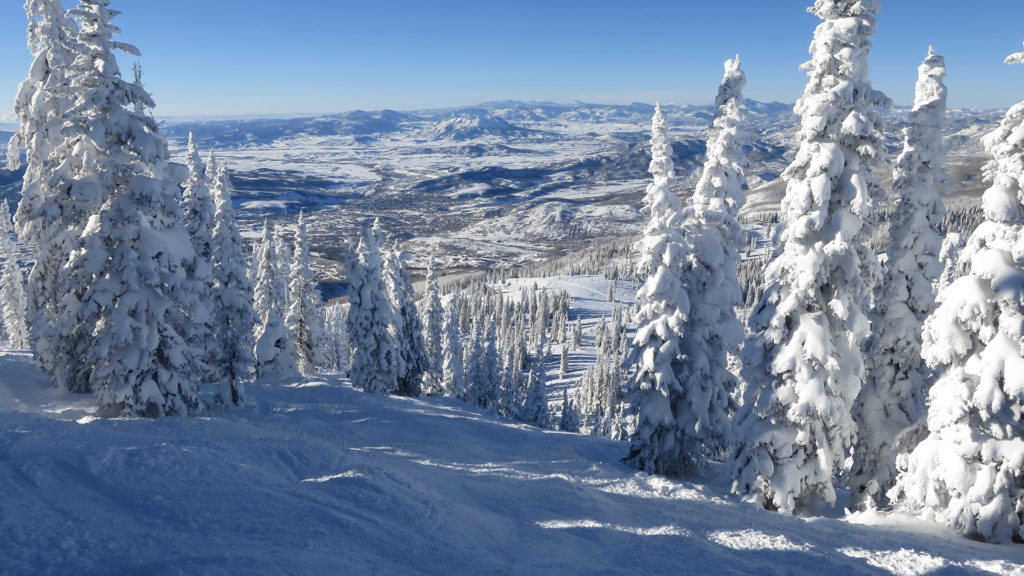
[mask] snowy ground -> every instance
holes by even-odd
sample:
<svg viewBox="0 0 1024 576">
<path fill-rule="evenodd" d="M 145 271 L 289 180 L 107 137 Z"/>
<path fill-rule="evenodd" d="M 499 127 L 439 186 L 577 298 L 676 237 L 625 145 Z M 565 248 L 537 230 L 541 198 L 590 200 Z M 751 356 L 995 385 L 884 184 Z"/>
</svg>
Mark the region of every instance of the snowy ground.
<svg viewBox="0 0 1024 576">
<path fill-rule="evenodd" d="M 91 402 L 55 391 L 35 372 L 27 355 L 0 352 L 0 574 L 566 574 L 961 574 L 1024 574 L 1024 547 L 988 545 L 965 540 L 945 528 L 899 516 L 799 519 L 763 511 L 730 498 L 720 470 L 705 483 L 670 481 L 633 472 L 618 463 L 626 446 L 610 441 L 513 425 L 450 400 L 373 397 L 355 391 L 335 376 L 313 381 L 264 382 L 250 388 L 248 408 L 207 418 L 144 420 L 93 420 L 89 415 Z"/>
</svg>

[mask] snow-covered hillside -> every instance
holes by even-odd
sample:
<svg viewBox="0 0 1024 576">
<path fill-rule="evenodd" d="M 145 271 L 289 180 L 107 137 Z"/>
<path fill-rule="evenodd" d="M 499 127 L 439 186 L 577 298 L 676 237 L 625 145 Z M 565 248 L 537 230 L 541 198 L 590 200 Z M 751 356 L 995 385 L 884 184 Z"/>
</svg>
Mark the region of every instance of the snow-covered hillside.
<svg viewBox="0 0 1024 576">
<path fill-rule="evenodd" d="M 649 152 L 645 147 L 653 106 L 649 104 L 605 105 L 582 103 L 492 102 L 470 108 L 446 110 L 356 112 L 313 118 L 168 123 L 163 128 L 175 150 L 183 150 L 188 132 L 194 132 L 201 149 L 213 149 L 228 162 L 237 191 L 236 204 L 243 226 L 258 227 L 264 217 L 290 222 L 303 208 L 309 217 L 314 252 L 337 261 L 362 224 L 380 215 L 384 229 L 404 238 L 414 266 L 421 267 L 432 252 L 444 269 L 490 267 L 533 262 L 588 246 L 594 242 L 636 234 L 641 226 L 640 202 L 648 177 Z M 797 121 L 790 104 L 748 102 L 748 118 L 756 138 L 750 145 L 747 175 L 753 195 L 777 208 L 778 178 L 795 151 Z M 990 130 L 1001 114 L 988 111 L 960 110 L 951 112 L 946 132 L 951 171 L 960 189 L 976 194 L 980 189 L 980 135 Z M 691 192 L 704 157 L 706 131 L 713 113 L 712 106 L 665 106 L 664 110 L 670 126 L 674 160 L 681 179 L 677 192 L 684 196 Z M 898 109 L 888 116 L 888 142 L 893 153 L 899 148 L 908 110 Z M 500 246 L 484 232 L 496 225 L 505 241 Z M 549 223 L 557 217 L 560 229 L 554 234 Z"/>
<path fill-rule="evenodd" d="M 704 483 L 674 481 L 630 471 L 619 463 L 626 445 L 606 440 L 514 425 L 455 401 L 372 396 L 356 391 L 335 375 L 307 381 L 264 381 L 251 388 L 246 409 L 200 418 L 93 420 L 90 402 L 50 389 L 23 354 L 0 353 L 0 574 L 44 574 L 625 574 L 1024 574 L 1024 549 L 971 542 L 945 528 L 900 516 L 867 516 L 802 519 L 771 513 L 733 499 L 718 470 Z"/>
<path fill-rule="evenodd" d="M 227 163 L 236 188 L 235 205 L 243 231 L 250 239 L 266 217 L 279 224 L 292 224 L 301 209 L 307 214 L 314 254 L 339 264 L 360 226 L 381 216 L 383 228 L 404 240 L 414 267 L 422 268 L 432 253 L 447 270 L 527 264 L 578 250 L 599 241 L 635 235 L 642 225 L 640 202 L 648 177 L 649 152 L 645 147 L 653 106 L 648 104 L 608 105 L 581 103 L 562 104 L 509 101 L 449 110 L 351 112 L 323 117 L 205 121 L 169 121 L 162 128 L 180 161 L 188 134 L 192 131 L 201 150 L 213 150 Z M 748 102 L 748 118 L 756 137 L 749 150 L 750 209 L 776 208 L 782 193 L 778 178 L 795 150 L 797 121 L 790 104 Z M 1002 112 L 979 110 L 951 110 L 946 131 L 950 170 L 960 193 L 975 195 L 982 189 L 980 137 L 997 123 Z M 705 137 L 713 107 L 665 105 L 675 161 L 681 179 L 676 192 L 684 196 L 691 192 L 705 155 Z M 0 195 L 15 204 L 20 197 L 20 173 L 0 169 Z M 908 110 L 896 109 L 888 117 L 890 151 L 897 152 Z M 0 131 L 0 145 L 10 136 Z"/>
</svg>

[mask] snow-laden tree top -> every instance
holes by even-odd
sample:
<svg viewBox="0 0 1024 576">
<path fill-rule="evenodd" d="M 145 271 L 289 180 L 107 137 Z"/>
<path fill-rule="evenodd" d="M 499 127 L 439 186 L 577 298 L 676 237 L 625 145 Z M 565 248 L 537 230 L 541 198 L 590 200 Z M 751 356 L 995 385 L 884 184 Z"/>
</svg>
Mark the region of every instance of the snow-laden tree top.
<svg viewBox="0 0 1024 576">
<path fill-rule="evenodd" d="M 665 191 L 671 190 L 676 181 L 672 156 L 672 151 L 668 136 L 668 130 L 666 120 L 660 108 L 660 104 L 656 104 L 655 113 L 652 118 L 652 127 L 651 150 L 652 159 L 648 170 L 652 175 L 652 182 L 648 185 L 644 203 L 649 207 L 653 207 L 654 203 L 658 201 Z"/>
<path fill-rule="evenodd" d="M 1016 222 L 1023 216 L 1021 204 L 1024 199 L 1018 196 L 1024 191 L 1024 156 L 1021 152 L 1024 147 L 1024 132 L 1021 128 L 1024 116 L 1024 102 L 1020 102 L 1009 109 L 1001 125 L 982 139 L 983 146 L 993 157 L 984 166 L 985 179 L 992 182 L 991 187 L 986 190 L 982 198 L 982 205 L 987 219 L 998 222 Z M 1024 63 L 1024 52 L 1010 54 L 1005 60 L 1009 64 Z"/>
<path fill-rule="evenodd" d="M 725 113 L 724 106 L 729 102 L 735 102 L 741 106 L 743 101 L 742 90 L 746 84 L 746 78 L 741 68 L 739 54 L 734 59 L 726 60 L 724 64 L 725 71 L 722 82 L 719 87 L 715 102 L 715 116 L 716 118 Z"/>
<path fill-rule="evenodd" d="M 1024 63 L 1024 52 L 1017 52 L 1019 53 L 1014 53 L 1006 57 L 1005 63 L 1010 64 L 1020 63 Z"/>
<path fill-rule="evenodd" d="M 743 147 L 747 140 L 743 125 L 745 121 L 742 90 L 746 84 L 746 77 L 740 66 L 739 56 L 724 63 L 724 74 L 716 99 L 715 117 L 707 140 L 707 157 L 702 175 L 695 189 L 691 202 L 692 210 L 699 219 L 712 221 L 720 224 L 726 245 L 735 246 L 742 242 L 742 231 L 735 219 L 746 200 L 744 195 L 746 154 Z"/>
</svg>

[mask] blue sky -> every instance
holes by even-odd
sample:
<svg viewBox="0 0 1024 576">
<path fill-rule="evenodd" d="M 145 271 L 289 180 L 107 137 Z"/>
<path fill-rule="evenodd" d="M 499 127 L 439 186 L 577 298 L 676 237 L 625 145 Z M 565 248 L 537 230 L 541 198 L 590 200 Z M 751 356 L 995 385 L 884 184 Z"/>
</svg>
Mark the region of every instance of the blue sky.
<svg viewBox="0 0 1024 576">
<path fill-rule="evenodd" d="M 748 77 L 747 98 L 793 102 L 802 92 L 806 77 L 801 70 L 817 19 L 805 11 L 811 0 L 631 0 L 464 1 L 458 0 L 113 0 L 112 5 L 124 13 L 115 20 L 125 32 L 120 39 L 140 47 L 146 85 L 155 96 L 158 116 L 291 114 L 336 112 L 354 109 L 408 109 L 459 106 L 501 99 L 568 101 L 708 103 L 714 96 L 723 60 L 739 52 Z M 884 0 L 871 61 L 873 83 L 900 104 L 911 103 L 917 66 L 932 43 L 947 59 L 951 107 L 1004 107 L 1024 99 L 1024 67 L 1001 64 L 1005 55 L 1022 49 L 1024 5 L 1020 0 Z M 10 102 L 31 61 L 24 40 L 25 19 L 21 0 L 4 0 L 0 9 L 0 102 Z M 129 70 L 133 58 L 120 55 L 122 70 Z M 0 104 L 0 116 L 10 112 L 10 104 Z"/>
</svg>

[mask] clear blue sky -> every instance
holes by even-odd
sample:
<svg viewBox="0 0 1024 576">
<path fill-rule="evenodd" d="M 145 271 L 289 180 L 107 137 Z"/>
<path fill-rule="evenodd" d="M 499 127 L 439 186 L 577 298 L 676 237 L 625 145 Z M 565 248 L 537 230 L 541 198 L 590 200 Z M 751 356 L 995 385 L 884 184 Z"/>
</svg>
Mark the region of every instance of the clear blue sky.
<svg viewBox="0 0 1024 576">
<path fill-rule="evenodd" d="M 568 101 L 708 103 L 714 96 L 724 59 L 740 53 L 748 79 L 748 98 L 792 102 L 801 95 L 806 78 L 801 70 L 817 19 L 805 11 L 811 0 L 613 0 L 358 0 L 113 0 L 111 6 L 124 12 L 116 20 L 124 32 L 120 39 L 140 47 L 146 86 L 155 94 L 157 116 L 321 113 L 360 109 L 407 109 L 459 106 L 501 99 Z M 911 103 L 916 67 L 932 43 L 947 59 L 951 107 L 1004 107 L 1024 99 L 1024 67 L 1001 64 L 1005 55 L 1022 49 L 1024 4 L 1021 0 L 884 0 L 871 61 L 873 83 L 900 104 Z M 25 44 L 25 19 L 21 0 L 2 0 L 0 11 L 0 117 L 9 113 L 18 82 L 25 76 L 30 60 Z M 126 74 L 134 59 L 122 54 L 118 60 Z"/>
</svg>

